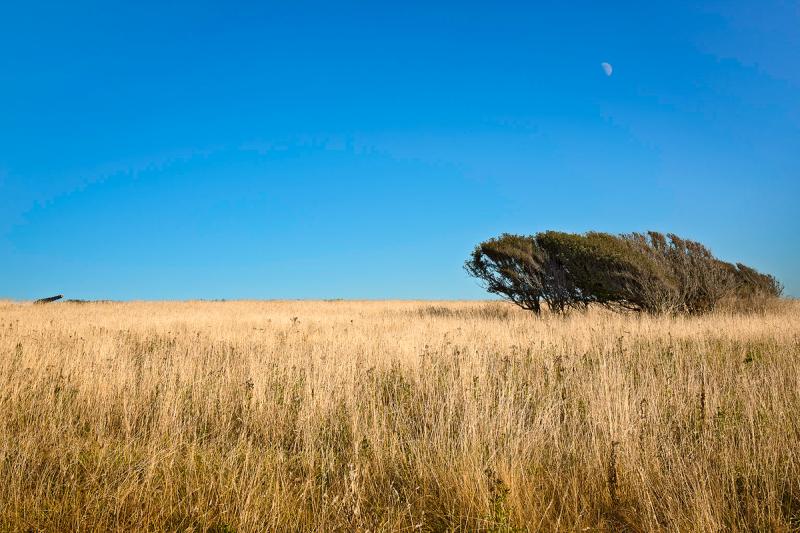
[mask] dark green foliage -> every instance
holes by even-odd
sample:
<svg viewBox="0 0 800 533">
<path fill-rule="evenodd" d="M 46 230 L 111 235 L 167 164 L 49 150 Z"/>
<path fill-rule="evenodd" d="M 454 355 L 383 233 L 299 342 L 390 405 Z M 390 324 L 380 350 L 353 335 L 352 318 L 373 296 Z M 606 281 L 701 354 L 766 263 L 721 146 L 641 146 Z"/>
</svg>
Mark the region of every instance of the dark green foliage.
<svg viewBox="0 0 800 533">
<path fill-rule="evenodd" d="M 574 288 L 572 295 L 584 306 L 594 303 L 608 306 L 636 310 L 654 310 L 647 297 L 647 284 L 659 276 L 658 270 L 653 262 L 628 242 L 620 237 L 604 233 L 592 232 L 582 235 L 553 232 L 545 232 L 537 235 L 536 240 L 565 274 L 570 286 Z"/>
<path fill-rule="evenodd" d="M 542 301 L 555 313 L 596 304 L 615 309 L 662 313 L 699 314 L 712 311 L 724 300 L 752 301 L 778 297 L 782 291 L 780 283 L 772 276 L 763 274 L 740 263 L 736 265 L 719 260 L 702 244 L 670 234 L 666 235 L 656 232 L 615 235 L 597 232 L 581 234 L 548 231 L 531 236 L 505 234 L 478 245 L 465 265 L 466 270 L 484 283 L 489 292 L 503 296 L 524 308 L 540 313 Z"/>
</svg>

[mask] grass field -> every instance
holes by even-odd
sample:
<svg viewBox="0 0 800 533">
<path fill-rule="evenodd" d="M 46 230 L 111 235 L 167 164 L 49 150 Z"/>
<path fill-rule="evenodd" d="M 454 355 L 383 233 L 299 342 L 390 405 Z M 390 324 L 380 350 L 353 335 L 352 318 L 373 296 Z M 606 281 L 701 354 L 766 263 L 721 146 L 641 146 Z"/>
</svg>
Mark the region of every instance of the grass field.
<svg viewBox="0 0 800 533">
<path fill-rule="evenodd" d="M 0 530 L 366 531 L 673 530 L 800 530 L 800 302 L 788 302 L 766 313 L 685 318 L 625 316 L 596 311 L 564 318 L 532 316 L 505 304 L 481 302 L 333 302 L 58 303 L 43 305 L 0 301 Z"/>
</svg>

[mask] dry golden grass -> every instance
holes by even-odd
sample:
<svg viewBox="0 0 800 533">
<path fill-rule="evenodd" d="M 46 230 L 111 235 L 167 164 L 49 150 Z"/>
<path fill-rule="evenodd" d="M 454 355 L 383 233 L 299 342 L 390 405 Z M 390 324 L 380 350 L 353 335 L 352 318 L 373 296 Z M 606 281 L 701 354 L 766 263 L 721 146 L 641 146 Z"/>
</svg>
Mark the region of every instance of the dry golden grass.
<svg viewBox="0 0 800 533">
<path fill-rule="evenodd" d="M 216 531 L 443 530 L 791 530 L 800 528 L 800 306 L 795 301 L 761 315 L 716 315 L 698 318 L 634 317 L 600 312 L 538 319 L 504 304 L 441 302 L 295 302 L 63 303 L 38 306 L 0 301 L 0 530 L 212 530 Z"/>
</svg>

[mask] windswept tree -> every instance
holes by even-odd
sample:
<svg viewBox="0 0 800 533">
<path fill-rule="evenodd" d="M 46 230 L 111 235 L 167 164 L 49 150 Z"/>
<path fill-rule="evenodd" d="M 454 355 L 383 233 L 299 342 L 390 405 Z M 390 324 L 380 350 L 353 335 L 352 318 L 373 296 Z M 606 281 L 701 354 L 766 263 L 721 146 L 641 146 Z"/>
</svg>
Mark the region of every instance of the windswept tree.
<svg viewBox="0 0 800 533">
<path fill-rule="evenodd" d="M 718 259 L 701 243 L 681 238 L 674 234 L 666 235 L 652 231 L 645 234 L 632 233 L 620 236 L 650 261 L 658 275 L 658 282 L 649 286 L 649 296 L 653 301 L 655 310 L 663 312 L 685 312 L 691 314 L 699 314 L 713 310 L 721 300 L 731 295 L 734 289 L 734 279 L 731 267 L 736 268 Z"/>
<path fill-rule="evenodd" d="M 584 234 L 575 234 L 550 231 L 538 234 L 535 238 L 537 242 L 553 261 L 564 271 L 569 283 L 574 289 L 572 295 L 575 301 L 568 307 L 576 307 L 598 304 L 603 306 L 633 310 L 650 310 L 647 299 L 642 296 L 645 291 L 642 282 L 654 270 L 647 260 L 620 238 L 611 234 L 595 232 Z"/>
<path fill-rule="evenodd" d="M 499 295 L 515 303 L 521 307 L 539 314 L 544 302 L 553 312 L 563 312 L 570 308 L 585 307 L 587 303 L 565 270 L 563 265 L 538 244 L 537 237 L 506 234 L 478 244 L 465 264 L 466 271 L 481 281 L 488 292 Z"/>
<path fill-rule="evenodd" d="M 552 312 L 563 312 L 572 308 L 584 308 L 593 304 L 620 310 L 642 311 L 653 314 L 664 313 L 700 314 L 714 310 L 722 301 L 733 298 L 740 302 L 756 302 L 779 296 L 783 288 L 776 279 L 739 263 L 735 265 L 719 260 L 703 244 L 670 234 L 654 232 L 617 235 L 595 232 L 580 234 L 549 231 L 530 236 L 504 234 L 479 244 L 465 265 L 467 271 L 483 282 L 489 292 L 503 296 L 524 308 L 539 313 L 544 301 Z"/>
<path fill-rule="evenodd" d="M 533 237 L 508 234 L 503 235 L 478 244 L 465 264 L 466 271 L 481 281 L 488 292 L 502 296 L 523 308 L 540 314 L 543 295 L 542 275 L 543 265 L 546 259 Z"/>
<path fill-rule="evenodd" d="M 783 293 L 783 285 L 772 275 L 760 273 L 755 269 L 741 263 L 737 263 L 735 276 L 736 288 L 737 293 L 741 296 L 755 296 L 778 297 Z"/>
</svg>

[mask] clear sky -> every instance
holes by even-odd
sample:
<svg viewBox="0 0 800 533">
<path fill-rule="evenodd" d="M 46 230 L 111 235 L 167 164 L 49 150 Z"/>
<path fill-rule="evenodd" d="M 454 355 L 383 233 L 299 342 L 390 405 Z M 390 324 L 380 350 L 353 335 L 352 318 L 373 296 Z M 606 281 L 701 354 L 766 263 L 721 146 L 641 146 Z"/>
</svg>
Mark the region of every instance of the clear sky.
<svg viewBox="0 0 800 533">
<path fill-rule="evenodd" d="M 27 299 L 61 293 L 72 298 L 145 299 L 226 298 L 482 298 L 486 295 L 461 269 L 474 243 L 502 232 L 530 233 L 546 230 L 623 232 L 656 229 L 703 241 L 722 259 L 744 262 L 780 278 L 791 295 L 800 296 L 800 9 L 798 2 L 632 2 L 600 7 L 600 3 L 468 2 L 198 2 L 5 2 L 0 5 L 0 297 Z M 614 65 L 609 77 L 601 62 Z"/>
</svg>

